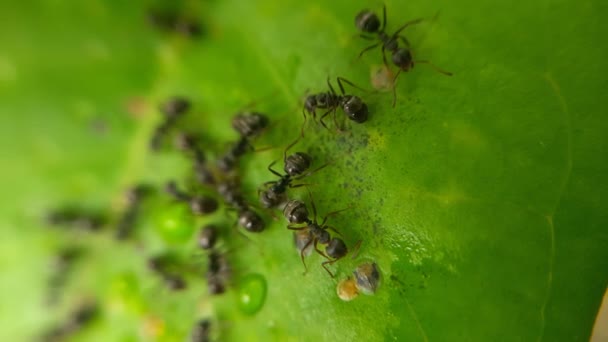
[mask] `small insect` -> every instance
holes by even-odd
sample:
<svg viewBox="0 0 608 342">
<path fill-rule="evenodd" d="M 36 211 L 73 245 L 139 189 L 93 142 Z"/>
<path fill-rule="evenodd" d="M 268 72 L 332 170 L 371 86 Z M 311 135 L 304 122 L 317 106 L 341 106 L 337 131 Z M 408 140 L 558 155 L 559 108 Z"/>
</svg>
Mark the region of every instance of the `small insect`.
<svg viewBox="0 0 608 342">
<path fill-rule="evenodd" d="M 212 295 L 216 295 L 224 293 L 232 272 L 226 256 L 216 251 L 211 251 L 208 256 L 208 270 L 206 275 L 209 294 Z"/>
<path fill-rule="evenodd" d="M 72 246 L 62 249 L 54 259 L 53 262 L 53 272 L 48 282 L 49 290 L 47 301 L 48 305 L 54 305 L 58 303 L 61 297 L 62 291 L 66 284 L 73 268 L 75 262 L 82 256 L 84 252 L 81 248 Z"/>
<path fill-rule="evenodd" d="M 364 294 L 373 294 L 376 292 L 380 282 L 380 273 L 376 263 L 363 263 L 357 267 L 353 273 L 357 288 Z"/>
<path fill-rule="evenodd" d="M 47 214 L 46 221 L 50 226 L 62 226 L 91 231 L 97 231 L 107 222 L 107 218 L 105 214 L 99 211 L 97 211 L 80 208 L 73 206 L 66 206 L 66 207 L 55 209 L 51 211 Z"/>
<path fill-rule="evenodd" d="M 198 237 L 198 244 L 201 249 L 208 250 L 214 247 L 218 238 L 219 233 L 218 232 L 218 228 L 214 225 L 206 225 L 200 229 Z"/>
<path fill-rule="evenodd" d="M 126 196 L 127 207 L 118 221 L 115 237 L 120 240 L 127 239 L 131 234 L 134 227 L 136 218 L 142 201 L 145 197 L 151 193 L 152 189 L 149 185 L 143 184 L 139 184 L 128 189 Z"/>
<path fill-rule="evenodd" d="M 65 322 L 43 334 L 40 340 L 47 342 L 56 342 L 65 340 L 72 336 L 79 331 L 83 329 L 93 321 L 99 315 L 99 307 L 97 303 L 92 302 L 88 302 L 83 304 L 70 314 L 69 318 Z"/>
<path fill-rule="evenodd" d="M 203 215 L 210 214 L 216 211 L 219 205 L 217 201 L 213 198 L 209 196 L 203 195 L 196 195 L 194 196 L 186 193 L 178 188 L 177 184 L 173 181 L 169 181 L 165 187 L 166 192 L 170 194 L 175 200 L 189 203 L 192 213 L 199 215 Z"/>
<path fill-rule="evenodd" d="M 341 300 L 346 301 L 350 301 L 354 299 L 358 296 L 359 292 L 358 287 L 357 289 L 356 283 L 352 277 L 348 277 L 338 283 L 336 290 L 338 296 Z"/>
<path fill-rule="evenodd" d="M 305 230 L 299 230 L 293 232 L 294 244 L 298 252 L 298 253 L 302 253 L 306 256 L 310 255 L 312 251 L 312 243 L 313 237 L 310 230 L 303 229 Z"/>
<path fill-rule="evenodd" d="M 267 117 L 264 114 L 256 112 L 242 112 L 236 114 L 232 121 L 232 128 L 238 133 L 240 137 L 236 142 L 232 143 L 227 152 L 217 160 L 217 167 L 224 172 L 228 172 L 234 169 L 240 158 L 249 151 L 253 151 L 254 149 L 250 141 L 268 127 L 269 121 Z"/>
<path fill-rule="evenodd" d="M 383 6 L 383 18 L 381 23 L 379 17 L 373 12 L 366 9 L 359 12 L 355 18 L 355 25 L 361 32 L 360 37 L 369 40 L 378 40 L 378 42 L 363 49 L 359 54 L 359 58 L 366 52 L 381 45 L 384 65 L 388 67 L 386 55 L 386 51 L 391 52 L 391 60 L 393 64 L 399 68 L 399 69 L 392 82 L 395 83 L 401 72 L 406 72 L 412 69 L 415 63 L 422 64 L 427 64 L 440 73 L 452 77 L 452 73 L 439 68 L 427 60 L 420 60 L 414 61 L 411 51 L 409 42 L 405 36 L 400 33 L 409 26 L 423 22 L 422 18 L 415 19 L 405 23 L 395 31 L 392 35 L 388 35 L 385 31 L 387 22 L 386 15 L 386 6 Z M 393 108 L 396 103 L 396 92 L 394 84 L 393 86 Z M 404 47 L 399 47 L 399 40 L 406 46 Z"/>
<path fill-rule="evenodd" d="M 195 165 L 204 164 L 206 160 L 203 150 L 199 147 L 198 143 L 198 139 L 192 134 L 184 132 L 179 132 L 176 136 L 175 140 L 175 144 L 177 148 L 186 153 L 191 154 Z"/>
<path fill-rule="evenodd" d="M 304 254 L 307 248 L 312 245 L 317 253 L 329 260 L 322 263 L 322 267 L 326 270 L 331 277 L 336 277 L 327 267 L 342 258 L 348 253 L 348 249 L 344 241 L 340 238 L 331 236 L 327 230 L 331 230 L 338 233 L 336 229 L 326 224 L 328 218 L 345 210 L 343 209 L 326 214 L 320 225 L 317 220 L 317 211 L 312 196 L 309 191 L 311 199 L 311 203 L 313 210 L 313 219 L 308 218 L 303 222 L 304 226 L 287 225 L 287 229 L 298 231 L 307 230 L 313 238 L 301 249 L 300 255 L 306 271 L 307 267 L 304 258 Z M 298 203 L 291 200 L 286 206 L 284 212 L 285 217 L 291 222 L 291 220 L 300 220 L 303 202 Z M 325 245 L 325 252 L 321 251 L 317 245 Z"/>
<path fill-rule="evenodd" d="M 362 99 L 354 95 L 347 95 L 344 89 L 343 82 L 357 89 L 366 91 L 351 82 L 341 77 L 337 77 L 337 82 L 340 88 L 341 96 L 336 93 L 328 77 L 327 79 L 328 91 L 310 95 L 306 97 L 303 109 L 303 114 L 306 121 L 306 113 L 310 114 L 315 121 L 317 116 L 316 109 L 322 109 L 327 110 L 324 114 L 320 116 L 320 122 L 326 129 L 327 127 L 323 120 L 329 114 L 333 113 L 334 124 L 339 127 L 337 122 L 336 113 L 337 109 L 341 108 L 349 119 L 355 122 L 360 123 L 367 121 L 369 113 L 367 104 L 364 103 Z"/>
<path fill-rule="evenodd" d="M 226 180 L 218 185 L 217 189 L 219 194 L 222 196 L 226 205 L 237 211 L 237 217 L 238 215 L 237 223 L 249 232 L 262 232 L 265 228 L 265 224 L 261 216 L 254 211 L 246 202 L 244 197 L 240 191 L 238 182 L 234 180 Z"/>
<path fill-rule="evenodd" d="M 200 319 L 195 325 L 192 331 L 190 340 L 193 342 L 210 342 L 211 325 L 211 321 L 208 319 Z"/>
<path fill-rule="evenodd" d="M 295 188 L 307 185 L 301 184 L 293 185 L 292 182 L 307 176 L 327 166 L 327 163 L 312 171 L 305 173 L 310 167 L 312 163 L 312 157 L 306 153 L 302 152 L 297 152 L 288 156 L 287 151 L 300 140 L 299 139 L 288 145 L 285 150 L 283 156 L 285 174 L 282 175 L 271 168 L 277 161 L 272 162 L 268 167 L 268 170 L 280 179 L 264 183 L 265 190 L 258 190 L 259 198 L 263 207 L 268 208 L 275 207 L 282 203 L 286 200 L 286 194 L 287 188 Z"/>
<path fill-rule="evenodd" d="M 187 285 L 185 281 L 182 277 L 177 274 L 175 261 L 168 255 L 161 255 L 148 259 L 148 266 L 150 270 L 151 270 L 162 278 L 168 288 L 173 291 L 177 291 L 185 289 Z"/>
<path fill-rule="evenodd" d="M 159 108 L 165 119 L 158 124 L 150 140 L 149 145 L 151 149 L 156 151 L 160 149 L 162 142 L 165 137 L 175 125 L 178 119 L 190 109 L 192 103 L 187 99 L 180 96 L 175 96 L 170 98 L 165 102 L 161 104 Z"/>
</svg>

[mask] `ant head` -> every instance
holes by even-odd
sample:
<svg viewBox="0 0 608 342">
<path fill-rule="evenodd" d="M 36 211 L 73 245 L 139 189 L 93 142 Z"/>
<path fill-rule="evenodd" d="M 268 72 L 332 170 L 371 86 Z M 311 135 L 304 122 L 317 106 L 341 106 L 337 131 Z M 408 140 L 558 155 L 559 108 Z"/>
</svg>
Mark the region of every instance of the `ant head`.
<svg viewBox="0 0 608 342">
<path fill-rule="evenodd" d="M 405 48 L 401 48 L 393 53 L 392 56 L 392 60 L 394 64 L 404 71 L 409 71 L 413 66 L 413 61 L 412 56 L 410 50 Z"/>
<path fill-rule="evenodd" d="M 284 168 L 284 171 L 290 176 L 294 177 L 304 173 L 310 166 L 312 162 L 312 158 L 308 154 L 301 152 L 297 152 L 293 154 L 286 157 Z"/>
<path fill-rule="evenodd" d="M 304 105 L 305 110 L 310 113 L 314 112 L 315 109 L 317 105 L 316 98 L 316 96 L 314 95 L 308 95 L 305 100 Z"/>
<path fill-rule="evenodd" d="M 366 9 L 361 11 L 355 18 L 355 24 L 358 29 L 364 32 L 369 33 L 373 33 L 378 32 L 381 23 L 379 17 L 375 13 L 371 11 Z"/>
<path fill-rule="evenodd" d="M 368 115 L 368 107 L 359 97 L 355 96 L 348 96 L 346 100 L 343 104 L 343 109 L 346 114 L 350 120 L 360 123 L 367 121 Z"/>
</svg>

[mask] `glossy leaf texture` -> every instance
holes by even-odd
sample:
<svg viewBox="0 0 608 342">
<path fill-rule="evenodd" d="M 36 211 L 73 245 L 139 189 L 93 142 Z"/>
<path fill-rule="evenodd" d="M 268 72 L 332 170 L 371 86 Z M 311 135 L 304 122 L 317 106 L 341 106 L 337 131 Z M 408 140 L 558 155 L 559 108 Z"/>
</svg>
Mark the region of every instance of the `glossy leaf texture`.
<svg viewBox="0 0 608 342">
<path fill-rule="evenodd" d="M 214 336 L 233 341 L 355 341 L 390 340 L 429 341 L 587 341 L 608 280 L 607 175 L 606 65 L 607 3 L 600 1 L 386 1 L 389 33 L 414 17 L 426 20 L 405 30 L 416 60 L 427 60 L 455 74 L 449 78 L 420 63 L 399 78 L 396 107 L 391 107 L 391 92 L 354 92 L 368 103 L 371 117 L 363 124 L 348 122 L 345 133 L 308 123 L 305 137 L 294 149 L 313 154 L 316 166 L 330 161 L 330 165 L 306 179 L 320 214 L 351 207 L 329 220 L 351 247 L 361 239 L 360 252 L 331 266 L 337 277 L 333 280 L 321 267 L 322 258 L 314 253 L 306 259 L 309 270 L 306 275 L 283 219 L 273 220 L 262 234 L 232 235 L 233 214 L 220 211 L 195 223 L 218 223 L 225 227 L 224 249 L 234 266 L 233 287 L 223 297 L 208 297 L 203 273 L 188 276 L 189 289 L 173 294 L 146 267 L 145 257 L 167 250 L 205 265 L 205 254 L 190 255 L 196 249 L 194 238 L 186 244 L 166 244 L 156 234 L 154 219 L 170 199 L 158 193 L 155 202 L 143 208 L 135 243 L 117 243 L 108 231 L 100 234 L 54 231 L 41 220 L 46 210 L 71 202 L 89 208 L 107 208 L 115 216 L 124 208 L 123 194 L 127 187 L 141 180 L 161 187 L 167 179 L 188 179 L 190 163 L 170 147 L 155 155 L 148 150 L 149 137 L 160 118 L 156 105 L 175 94 L 191 97 L 194 107 L 183 126 L 202 134 L 211 159 L 237 138 L 230 126 L 231 115 L 249 103 L 272 118 L 273 125 L 253 143 L 257 148 L 272 147 L 245 157 L 240 166 L 248 198 L 254 202 L 260 184 L 275 178 L 266 168 L 275 159 L 280 170 L 283 149 L 300 135 L 304 94 L 327 90 L 326 78 L 341 76 L 369 90 L 383 59 L 378 48 L 357 59 L 357 54 L 370 43 L 358 37 L 353 17 L 364 7 L 381 12 L 381 3 L 342 1 L 192 1 L 177 4 L 203 24 L 202 36 L 195 39 L 155 31 L 146 22 L 146 11 L 160 4 L 141 1 L 114 2 L 89 0 L 76 2 L 0 3 L 0 139 L 2 146 L 0 225 L 0 321 L 0 340 L 24 340 L 56 322 L 85 297 L 99 297 L 104 312 L 92 327 L 75 337 L 87 341 L 130 340 L 183 341 L 199 317 L 214 317 Z M 84 245 L 87 257 L 77 265 L 59 309 L 43 307 L 49 261 L 58 247 L 68 244 Z M 377 294 L 343 302 L 336 296 L 336 284 L 363 262 L 376 261 L 383 277 Z M 253 274 L 264 278 L 264 298 L 262 309 L 240 311 L 239 282 Z M 290 196 L 309 201 L 305 188 L 289 190 Z"/>
</svg>

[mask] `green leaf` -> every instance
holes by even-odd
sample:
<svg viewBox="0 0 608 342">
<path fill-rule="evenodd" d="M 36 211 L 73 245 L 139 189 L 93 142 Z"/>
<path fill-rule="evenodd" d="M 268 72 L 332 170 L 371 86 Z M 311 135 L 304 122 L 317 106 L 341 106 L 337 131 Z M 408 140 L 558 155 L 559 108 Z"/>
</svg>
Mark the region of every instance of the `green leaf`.
<svg viewBox="0 0 608 342">
<path fill-rule="evenodd" d="M 353 18 L 363 7 L 381 11 L 381 4 L 319 1 L 234 1 L 184 2 L 184 12 L 201 17 L 205 34 L 196 40 L 156 32 L 145 24 L 145 14 L 150 4 L 140 1 L 114 3 L 90 0 L 67 4 L 55 1 L 0 4 L 0 93 L 0 141 L 4 147 L 0 204 L 0 319 L 3 323 L 0 340 L 21 340 L 32 337 L 60 320 L 84 297 L 100 297 L 104 315 L 78 338 L 89 341 L 152 339 L 182 341 L 199 318 L 214 316 L 214 336 L 227 340 L 350 340 L 491 341 L 496 340 L 587 341 L 608 279 L 608 209 L 601 196 L 607 187 L 605 95 L 608 90 L 605 43 L 608 27 L 603 23 L 607 5 L 602 1 L 504 2 L 489 1 L 387 2 L 389 32 L 417 16 L 428 20 L 405 30 L 416 60 L 427 60 L 455 74 L 448 78 L 421 64 L 399 77 L 396 108 L 391 107 L 391 92 L 367 93 L 351 90 L 369 103 L 370 119 L 364 124 L 348 123 L 346 134 L 308 124 L 305 138 L 292 150 L 309 151 L 317 164 L 332 163 L 307 179 L 320 215 L 353 206 L 330 220 L 351 248 L 359 240 L 363 241 L 356 259 L 348 257 L 329 267 L 338 275 L 332 280 L 319 264 L 324 260 L 314 253 L 307 259 L 307 275 L 283 220 L 271 221 L 265 232 L 243 238 L 232 231 L 233 215 L 221 211 L 196 223 L 217 222 L 227 227 L 223 247 L 233 266 L 233 289 L 222 297 L 208 297 L 203 272 L 188 275 L 188 290 L 171 294 L 146 267 L 145 257 L 169 249 L 204 266 L 205 255 L 190 256 L 196 246 L 166 246 L 154 231 L 155 204 L 148 206 L 138 226 L 137 244 L 118 244 L 109 232 L 101 235 L 50 231 L 40 220 L 46 210 L 68 203 L 109 208 L 116 216 L 124 207 L 123 190 L 141 180 L 161 186 L 166 180 L 189 178 L 189 162 L 176 152 L 149 153 L 148 139 L 160 117 L 155 107 L 166 97 L 178 94 L 191 97 L 195 108 L 181 125 L 204 135 L 210 153 L 220 154 L 226 142 L 237 139 L 230 126 L 230 116 L 251 101 L 275 123 L 254 145 L 276 147 L 245 157 L 240 167 L 250 201 L 256 200 L 256 188 L 274 177 L 266 169 L 299 134 L 304 93 L 326 91 L 326 78 L 341 76 L 368 89 L 382 58 L 378 48 L 356 61 L 357 55 L 369 42 L 358 38 Z M 87 246 L 87 259 L 76 266 L 61 307 L 54 309 L 43 307 L 49 261 L 57 247 L 69 243 Z M 336 284 L 366 260 L 378 263 L 383 279 L 377 294 L 342 303 L 336 294 Z M 260 275 L 267 286 L 265 303 L 255 315 L 242 308 L 237 291 L 251 272 Z M 289 196 L 307 200 L 306 190 L 292 189 Z"/>
</svg>

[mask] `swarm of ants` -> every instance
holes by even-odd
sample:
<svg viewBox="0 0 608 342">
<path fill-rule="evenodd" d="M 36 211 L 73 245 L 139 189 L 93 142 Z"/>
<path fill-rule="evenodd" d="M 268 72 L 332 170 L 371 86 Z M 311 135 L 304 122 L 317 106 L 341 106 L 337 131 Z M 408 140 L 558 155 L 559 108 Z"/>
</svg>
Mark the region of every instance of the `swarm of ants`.
<svg viewBox="0 0 608 342">
<path fill-rule="evenodd" d="M 336 129 L 340 129 L 338 109 L 350 120 L 361 125 L 370 119 L 369 105 L 359 96 L 345 91 L 345 84 L 360 91 L 366 91 L 343 77 L 336 77 L 337 92 L 328 76 L 326 90 L 307 95 L 302 106 L 303 122 L 299 137 L 284 148 L 282 155 L 283 173 L 274 170 L 276 160 L 266 167 L 275 178 L 259 185 L 257 195 L 260 205 L 254 203 L 242 184 L 243 174 L 240 166 L 245 156 L 256 151 L 253 143 L 271 126 L 268 114 L 256 111 L 240 111 L 233 116 L 231 126 L 238 137 L 221 152 L 214 151 L 200 139 L 204 132 L 192 132 L 190 128 L 185 129 L 181 121 L 195 107 L 189 98 L 182 96 L 171 97 L 160 105 L 161 119 L 151 135 L 149 142 L 151 152 L 163 151 L 171 140 L 175 143 L 168 149 L 181 151 L 191 163 L 194 182 L 167 180 L 163 190 L 171 201 L 188 207 L 191 214 L 203 217 L 214 214 L 223 204 L 227 218 L 233 212 L 232 227 L 242 235 L 259 234 L 266 229 L 268 217 L 278 219 L 271 211 L 279 209 L 288 223 L 287 230 L 293 232 L 293 240 L 306 273 L 308 269 L 305 258 L 314 251 L 325 260 L 320 264 L 333 279 L 336 275 L 330 268 L 349 253 L 349 248 L 341 233 L 327 221 L 345 209 L 330 212 L 318 221 L 317 207 L 310 189 L 313 185 L 301 181 L 331 164 L 319 162 L 320 157 L 304 150 L 288 154 L 289 150 L 304 138 L 305 124 L 309 118 L 329 130 L 326 120 L 330 115 Z M 404 30 L 423 21 L 419 18 L 404 23 L 391 34 L 387 33 L 386 6 L 382 10 L 382 21 L 372 10 L 362 10 L 354 18 L 360 37 L 375 42 L 361 51 L 358 57 L 375 48 L 380 47 L 385 67 L 389 67 L 387 51 L 393 64 L 399 69 L 393 79 L 393 107 L 396 102 L 395 83 L 402 72 L 408 72 L 417 64 L 426 64 L 445 75 L 453 74 L 435 66 L 430 61 L 414 59 L 409 40 L 403 34 Z M 221 225 L 205 224 L 197 233 L 197 245 L 206 257 L 207 270 L 204 275 L 209 295 L 220 295 L 229 290 L 234 270 L 228 260 L 227 253 L 217 246 L 225 232 Z M 126 193 L 125 206 L 114 222 L 114 236 L 122 242 L 136 239 L 138 219 L 145 214 L 145 203 L 163 193 L 156 191 L 157 185 L 142 183 L 131 186 Z M 107 214 L 67 207 L 53 210 L 47 217 L 48 224 L 99 232 L 110 221 Z M 351 300 L 360 292 L 374 294 L 379 284 L 380 272 L 376 263 L 366 263 L 359 266 L 351 276 L 338 284 L 338 295 L 345 300 Z M 181 267 L 164 254 L 147 257 L 147 266 L 172 291 L 184 290 L 188 286 Z M 199 36 L 201 30 L 197 21 L 181 16 L 153 11 L 149 13 L 150 23 L 164 31 L 175 31 L 187 36 Z M 74 314 L 68 322 L 46 333 L 44 340 L 57 340 L 73 334 L 94 317 L 100 308 L 98 304 L 85 306 Z M 68 281 L 67 274 L 74 260 L 82 254 L 80 248 L 69 248 L 60 252 L 56 267 L 57 272 L 50 281 L 52 298 L 59 298 L 58 290 Z M 193 341 L 208 341 L 211 325 L 210 319 L 201 319 L 195 323 L 191 337 Z M 299 188 L 307 188 L 311 216 L 308 210 L 308 204 L 289 196 Z M 357 251 L 361 245 L 360 240 L 350 250 Z M 230 243 L 229 239 L 223 239 L 223 244 Z M 208 157 L 210 152 L 216 159 Z"/>
</svg>

